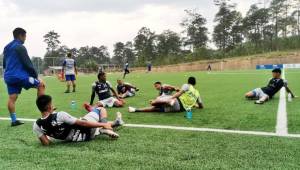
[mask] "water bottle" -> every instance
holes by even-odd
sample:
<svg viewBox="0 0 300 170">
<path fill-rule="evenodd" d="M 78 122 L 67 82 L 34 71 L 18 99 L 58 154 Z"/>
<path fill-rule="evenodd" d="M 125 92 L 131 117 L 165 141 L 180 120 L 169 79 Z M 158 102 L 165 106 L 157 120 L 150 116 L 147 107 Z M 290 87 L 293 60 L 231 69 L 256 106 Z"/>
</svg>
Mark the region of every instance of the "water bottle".
<svg viewBox="0 0 300 170">
<path fill-rule="evenodd" d="M 292 94 L 290 93 L 288 93 L 288 102 L 292 102 Z"/>
<path fill-rule="evenodd" d="M 186 118 L 189 120 L 193 119 L 192 118 L 192 109 L 190 108 L 189 107 L 186 111 Z"/>
<path fill-rule="evenodd" d="M 76 109 L 76 101 L 71 101 L 71 109 L 74 109 L 72 110 Z"/>
</svg>

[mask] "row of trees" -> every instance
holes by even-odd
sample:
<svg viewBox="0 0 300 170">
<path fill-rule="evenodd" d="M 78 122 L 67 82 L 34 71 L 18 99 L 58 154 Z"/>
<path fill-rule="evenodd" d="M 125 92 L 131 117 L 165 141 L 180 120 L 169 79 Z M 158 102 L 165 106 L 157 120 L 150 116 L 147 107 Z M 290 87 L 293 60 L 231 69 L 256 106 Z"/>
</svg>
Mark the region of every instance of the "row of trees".
<svg viewBox="0 0 300 170">
<path fill-rule="evenodd" d="M 241 13 L 236 10 L 236 4 L 231 3 L 230 0 L 215 0 L 215 5 L 219 7 L 214 20 L 215 25 L 210 37 L 206 26 L 207 20 L 196 10 L 186 10 L 186 15 L 180 24 L 184 30 L 180 33 L 177 33 L 171 30 L 166 30 L 159 34 L 156 33 L 149 28 L 144 27 L 139 30 L 133 41 L 115 43 L 112 57 L 108 52 L 107 47 L 103 46 L 97 47 L 93 47 L 69 48 L 61 44 L 59 40 L 60 37 L 58 33 L 51 31 L 44 36 L 45 41 L 47 44 L 47 51 L 43 62 L 45 66 L 54 65 L 61 65 L 62 60 L 67 52 L 72 52 L 80 67 L 91 68 L 96 68 L 98 63 L 105 64 L 110 63 L 117 64 L 121 66 L 126 62 L 136 66 L 142 66 L 151 61 L 154 65 L 169 64 L 196 60 L 207 59 L 222 58 L 232 56 L 238 56 L 277 50 L 284 50 L 300 48 L 300 0 L 272 0 L 268 6 L 259 4 L 253 4 L 244 18 Z M 216 48 L 207 47 L 209 42 L 214 44 Z"/>
</svg>

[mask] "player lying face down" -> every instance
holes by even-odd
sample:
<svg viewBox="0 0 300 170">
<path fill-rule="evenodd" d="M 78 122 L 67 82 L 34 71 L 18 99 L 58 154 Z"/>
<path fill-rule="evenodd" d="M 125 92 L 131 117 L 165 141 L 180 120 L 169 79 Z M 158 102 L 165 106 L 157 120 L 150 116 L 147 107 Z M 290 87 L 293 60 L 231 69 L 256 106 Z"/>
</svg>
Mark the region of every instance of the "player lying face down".
<svg viewBox="0 0 300 170">
<path fill-rule="evenodd" d="M 109 81 L 106 80 L 106 73 L 102 72 L 101 71 L 98 75 L 98 81 L 95 82 L 92 86 L 92 92 L 91 96 L 90 105 L 93 105 L 94 99 L 97 93 L 99 100 L 94 107 L 123 107 L 123 106 L 125 103 L 125 101 L 121 99 L 113 88 Z M 86 103 L 84 107 L 89 108 L 89 107 Z M 112 91 L 113 95 L 111 93 Z"/>
<path fill-rule="evenodd" d="M 181 90 L 177 88 L 177 87 L 166 84 L 162 84 L 162 83 L 158 81 L 159 82 L 155 82 L 154 84 L 154 88 L 159 91 L 159 96 L 166 95 L 173 95 L 171 94 L 175 91 L 177 92 Z"/>
<path fill-rule="evenodd" d="M 180 112 L 194 107 L 202 109 L 203 107 L 202 101 L 199 92 L 194 87 L 196 84 L 196 80 L 193 76 L 188 79 L 188 83 L 183 85 L 181 90 L 176 93 L 173 95 L 163 95 L 158 97 L 154 100 L 150 102 L 151 106 L 146 108 L 137 109 L 133 107 L 129 107 L 129 112 Z"/>
<path fill-rule="evenodd" d="M 113 122 L 107 122 L 107 113 L 105 108 L 95 108 L 90 112 L 86 114 L 82 119 L 78 119 L 67 113 L 62 111 L 56 113 L 53 105 L 51 96 L 43 95 L 37 98 L 36 104 L 41 113 L 41 118 L 37 119 L 33 126 L 33 130 L 42 144 L 45 145 L 49 145 L 51 142 L 50 138 L 66 141 L 73 142 L 77 142 L 88 141 L 94 139 L 97 135 L 102 134 L 107 135 L 112 138 L 117 138 L 120 136 L 111 129 L 114 127 L 121 126 L 123 123 L 121 116 L 121 113 L 117 113 L 117 119 Z"/>
<path fill-rule="evenodd" d="M 275 68 L 277 69 L 272 70 L 272 77 L 266 87 L 258 88 L 255 89 L 245 94 L 245 96 L 247 99 L 256 100 L 255 103 L 256 104 L 262 104 L 269 100 L 270 99 L 283 87 L 285 87 L 287 92 L 291 94 L 293 98 L 295 97 L 291 90 L 289 88 L 287 84 L 287 81 L 282 79 L 281 76 L 281 69 Z"/>
<path fill-rule="evenodd" d="M 121 79 L 117 80 L 117 92 L 119 97 L 122 98 L 132 97 L 135 96 L 136 92 L 140 90 L 138 88 L 134 86 L 129 83 L 124 83 L 123 80 L 119 80 Z"/>
</svg>

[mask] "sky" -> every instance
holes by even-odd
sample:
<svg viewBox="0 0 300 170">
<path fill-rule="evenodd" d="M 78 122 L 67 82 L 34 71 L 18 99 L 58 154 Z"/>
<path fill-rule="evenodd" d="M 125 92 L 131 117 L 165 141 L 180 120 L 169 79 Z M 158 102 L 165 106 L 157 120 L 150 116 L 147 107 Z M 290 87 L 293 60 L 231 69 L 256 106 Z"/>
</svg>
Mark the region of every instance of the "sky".
<svg viewBox="0 0 300 170">
<path fill-rule="evenodd" d="M 43 57 L 46 51 L 46 45 L 43 41 L 43 36 L 51 30 L 59 33 L 61 43 L 71 48 L 75 47 L 78 48 L 84 46 L 95 46 L 99 47 L 103 45 L 107 46 L 112 56 L 113 43 L 120 42 L 132 41 L 140 28 L 144 26 L 148 27 L 153 31 L 159 34 L 164 30 L 170 29 L 181 34 L 183 30 L 179 23 L 186 17 L 184 9 L 197 9 L 207 20 L 207 26 L 211 33 L 215 24 L 213 20 L 218 9 L 214 4 L 213 0 L 0 0 L 0 52 L 12 39 L 12 30 L 17 27 L 21 27 L 27 30 L 27 40 L 25 44 L 30 56 Z M 257 3 L 264 0 L 230 0 L 237 4 L 237 9 L 245 15 L 251 4 Z"/>
</svg>

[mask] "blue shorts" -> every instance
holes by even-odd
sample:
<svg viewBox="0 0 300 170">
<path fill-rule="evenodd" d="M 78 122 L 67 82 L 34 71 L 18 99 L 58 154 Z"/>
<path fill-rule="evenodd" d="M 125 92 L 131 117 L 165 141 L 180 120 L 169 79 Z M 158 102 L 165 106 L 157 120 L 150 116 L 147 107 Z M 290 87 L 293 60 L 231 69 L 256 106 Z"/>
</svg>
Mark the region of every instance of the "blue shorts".
<svg viewBox="0 0 300 170">
<path fill-rule="evenodd" d="M 27 77 L 29 78 L 21 79 L 11 79 L 5 80 L 5 81 L 7 85 L 8 93 L 9 95 L 16 94 L 21 94 L 21 92 L 23 88 L 27 90 L 31 88 L 36 88 L 40 85 L 40 81 L 39 80 L 32 77 Z"/>
<path fill-rule="evenodd" d="M 75 75 L 65 75 L 65 80 L 68 81 L 75 81 L 76 79 Z"/>
</svg>

